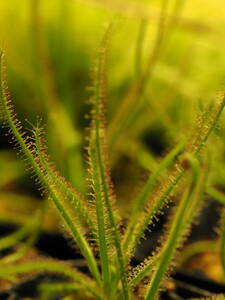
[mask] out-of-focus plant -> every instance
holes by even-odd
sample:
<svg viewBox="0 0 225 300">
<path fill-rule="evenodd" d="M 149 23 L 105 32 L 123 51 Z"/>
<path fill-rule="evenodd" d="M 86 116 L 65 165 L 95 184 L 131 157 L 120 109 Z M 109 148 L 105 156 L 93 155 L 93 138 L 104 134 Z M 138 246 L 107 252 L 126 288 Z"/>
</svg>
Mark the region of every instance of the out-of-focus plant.
<svg viewBox="0 0 225 300">
<path fill-rule="evenodd" d="M 199 214 L 203 203 L 203 194 L 207 186 L 209 170 L 208 158 L 203 152 L 206 142 L 217 124 L 225 104 L 224 95 L 221 100 L 209 108 L 202 111 L 198 117 L 193 132 L 177 144 L 175 148 L 171 150 L 149 177 L 141 192 L 133 203 L 128 221 L 124 225 L 120 212 L 117 208 L 116 197 L 110 173 L 107 144 L 105 112 L 105 105 L 108 98 L 107 89 L 106 63 L 111 24 L 105 34 L 99 49 L 97 62 L 93 70 L 93 94 L 90 100 L 92 105 L 90 126 L 88 140 L 88 168 L 89 174 L 88 178 L 90 194 L 87 200 L 69 183 L 57 172 L 56 168 L 49 158 L 42 128 L 39 122 L 31 130 L 31 137 L 24 132 L 15 112 L 7 84 L 4 66 L 4 53 L 1 53 L 1 118 L 21 156 L 41 187 L 42 193 L 52 201 L 68 233 L 80 249 L 89 269 L 89 274 L 82 273 L 72 266 L 46 258 L 39 260 L 20 263 L 14 263 L 23 253 L 0 263 L 0 275 L 9 280 L 14 280 L 17 275 L 25 273 L 44 271 L 63 274 L 68 281 L 57 284 L 44 284 L 39 288 L 44 296 L 60 291 L 69 293 L 75 297 L 86 297 L 90 296 L 95 299 L 123 299 L 127 300 L 133 298 L 157 299 L 161 288 L 166 276 L 174 262 L 175 254 L 182 244 L 188 234 L 190 227 Z M 153 223 L 157 216 L 176 194 L 176 204 L 173 209 L 170 220 L 164 234 L 159 249 L 137 267 L 131 267 L 130 262 L 136 247 L 149 225 Z M 33 220 L 31 224 L 26 224 L 17 232 L 1 241 L 0 245 L 3 249 L 23 238 L 34 228 L 38 228 L 40 220 L 37 215 L 37 221 Z M 142 283 L 145 277 L 146 287 L 136 292 L 134 288 Z M 130 109 L 126 108 L 125 112 L 128 117 Z M 115 133 L 115 140 L 119 137 L 119 133 Z M 139 94 L 140 90 L 134 89 Z"/>
<path fill-rule="evenodd" d="M 14 246 L 16 251 L 0 261 L 0 276 L 11 282 L 16 282 L 20 274 L 40 272 L 60 273 L 68 280 L 58 283 L 45 283 L 40 286 L 41 294 L 48 299 L 55 293 L 71 294 L 75 299 L 85 297 L 101 299 L 157 298 L 167 276 L 174 265 L 174 257 L 186 238 L 193 223 L 198 218 L 205 199 L 205 192 L 220 203 L 225 204 L 223 192 L 225 173 L 221 167 L 224 163 L 222 139 L 225 133 L 216 127 L 225 101 L 210 104 L 210 99 L 223 73 L 222 33 L 223 13 L 219 25 L 210 17 L 200 20 L 208 6 L 181 0 L 172 2 L 162 0 L 161 6 L 154 2 L 149 5 L 146 1 L 103 1 L 99 0 L 59 1 L 23 1 L 20 8 L 24 13 L 15 15 L 15 9 L 9 8 L 7 2 L 0 1 L 2 15 L 0 32 L 10 33 L 5 36 L 11 89 L 20 111 L 35 115 L 33 108 L 40 111 L 47 125 L 45 134 L 40 122 L 31 128 L 31 135 L 24 131 L 15 114 L 7 88 L 5 72 L 1 72 L 1 121 L 15 144 L 19 154 L 25 161 L 40 186 L 43 196 L 53 202 L 67 232 L 78 246 L 89 268 L 89 272 L 84 274 L 70 264 L 39 256 L 33 262 L 26 258 L 26 254 L 37 239 L 45 211 L 34 197 L 22 195 L 10 190 L 17 179 L 25 176 L 21 164 L 5 151 L 0 153 L 1 204 L 0 221 L 22 224 L 21 228 L 0 240 L 0 251 Z M 93 73 L 91 122 L 88 139 L 89 184 L 85 186 L 85 174 L 81 149 L 84 143 L 80 116 L 86 112 L 82 91 L 88 77 L 90 40 L 96 41 L 99 24 L 108 19 L 111 11 L 116 12 L 121 33 L 111 42 L 112 59 L 106 72 L 106 54 L 110 35 L 109 30 L 103 39 Z M 157 223 L 157 217 L 171 201 L 175 202 L 168 225 L 159 242 L 160 248 L 137 267 L 130 265 L 135 249 L 151 224 Z M 223 220 L 219 242 L 204 241 L 196 243 L 187 248 L 181 260 L 207 249 L 221 250 L 221 261 L 224 269 L 225 237 Z M 136 198 L 132 196 L 140 169 L 151 173 Z M 187 129 L 193 125 L 196 102 L 200 96 L 207 100 L 198 102 L 200 112 L 194 130 L 187 134 Z M 203 151 L 209 136 L 214 129 L 221 136 L 207 146 L 210 156 Z M 217 5 L 208 2 L 211 15 L 219 19 Z M 56 228 L 48 209 L 45 228 Z M 112 182 L 110 168 L 114 177 L 122 205 L 116 198 Z M 20 36 L 13 34 L 14 21 L 21 30 Z M 36 211 L 35 217 L 29 220 L 30 211 Z M 127 33 L 133 31 L 137 36 L 135 45 L 133 36 Z M 106 79 L 106 73 L 111 74 L 109 84 Z M 107 88 L 109 92 L 112 101 L 108 101 Z M 32 99 L 32 105 L 27 104 L 28 99 Z M 128 17 L 124 25 L 121 19 Z M 108 114 L 105 118 L 106 101 Z M 193 5 L 202 7 L 194 10 Z M 90 195 L 84 196 L 88 190 Z"/>
</svg>

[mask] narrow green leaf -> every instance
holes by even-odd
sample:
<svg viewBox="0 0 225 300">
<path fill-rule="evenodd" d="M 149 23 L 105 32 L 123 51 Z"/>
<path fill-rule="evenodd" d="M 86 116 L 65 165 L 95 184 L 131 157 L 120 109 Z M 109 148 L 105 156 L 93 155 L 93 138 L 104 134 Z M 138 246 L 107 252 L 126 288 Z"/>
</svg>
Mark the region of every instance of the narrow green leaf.
<svg viewBox="0 0 225 300">
<path fill-rule="evenodd" d="M 225 276 L 225 210 L 223 207 L 221 219 L 221 224 L 220 228 L 221 232 L 220 237 L 220 255 L 223 271 Z M 214 188 L 212 187 L 211 187 L 207 189 L 208 194 L 220 203 L 224 205 L 225 203 L 225 195 Z"/>
<path fill-rule="evenodd" d="M 4 125 L 8 127 L 9 131 L 12 135 L 13 141 L 15 138 L 17 145 L 21 148 L 20 152 L 26 157 L 28 163 L 33 170 L 36 175 L 39 179 L 41 184 L 47 192 L 52 200 L 60 215 L 64 223 L 72 235 L 79 246 L 82 253 L 86 259 L 88 263 L 90 269 L 93 275 L 99 283 L 100 281 L 98 268 L 93 254 L 84 236 L 77 225 L 73 221 L 69 212 L 63 205 L 61 200 L 60 195 L 52 184 L 48 182 L 48 180 L 45 176 L 45 174 L 42 169 L 38 163 L 37 155 L 33 144 L 21 131 L 22 127 L 20 121 L 18 120 L 13 108 L 8 90 L 6 81 L 4 77 L 3 66 L 3 54 L 0 58 L 1 70 L 0 76 L 1 86 L 0 90 L 1 102 L 1 117 L 4 121 Z"/>
<path fill-rule="evenodd" d="M 191 223 L 192 219 L 187 218 L 188 214 L 188 211 L 191 206 L 191 202 L 194 201 L 193 197 L 199 197 L 199 188 L 202 187 L 202 182 L 203 181 L 199 182 L 199 166 L 196 160 L 191 157 L 190 160 L 192 167 L 192 175 L 190 187 L 185 191 L 177 210 L 177 211 L 172 220 L 172 222 L 166 241 L 163 246 L 158 265 L 155 272 L 153 272 L 145 297 L 146 300 L 151 300 L 156 299 L 157 295 L 159 291 L 159 287 L 169 266 L 172 257 L 189 224 Z"/>
<path fill-rule="evenodd" d="M 162 48 L 162 44 L 164 36 L 166 25 L 166 20 L 168 5 L 169 1 L 165 0 L 161 0 L 161 8 L 157 26 L 157 32 L 152 51 L 151 51 L 144 68 L 140 75 L 136 80 L 120 103 L 120 106 L 110 124 L 108 132 L 109 134 L 109 149 L 114 150 L 117 145 L 121 142 L 121 138 L 125 131 L 131 123 L 132 117 L 135 114 L 140 101 L 140 97 L 142 95 L 146 85 L 150 80 L 159 57 Z M 136 101 L 138 97 L 139 101 Z"/>
<path fill-rule="evenodd" d="M 107 85 L 106 72 L 106 55 L 109 36 L 112 24 L 110 24 L 103 39 L 99 52 L 98 62 L 95 70 L 94 83 L 93 112 L 92 128 L 90 142 L 90 149 L 89 149 L 91 160 L 92 172 L 94 176 L 92 181 L 95 183 L 96 203 L 96 209 L 99 231 L 99 242 L 102 238 L 102 246 L 100 245 L 100 256 L 104 254 L 104 260 L 102 259 L 102 265 L 103 271 L 108 278 L 105 278 L 105 288 L 108 293 L 109 285 L 107 283 L 110 278 L 108 274 L 109 261 L 108 261 L 108 255 L 105 248 L 106 238 L 106 234 L 105 230 L 108 223 L 113 242 L 117 255 L 120 277 L 122 284 L 124 300 L 129 300 L 127 281 L 125 270 L 124 257 L 120 241 L 119 232 L 117 227 L 113 204 L 115 206 L 115 196 L 113 192 L 108 162 L 106 147 L 105 121 L 104 112 L 104 103 L 107 97 L 106 90 Z"/>
<path fill-rule="evenodd" d="M 13 246 L 26 237 L 34 230 L 36 226 L 37 220 L 36 215 L 33 219 L 28 222 L 15 232 L 7 236 L 0 239 L 0 250 L 4 250 L 5 249 Z"/>
<path fill-rule="evenodd" d="M 208 187 L 207 190 L 208 195 L 212 197 L 215 200 L 224 205 L 225 205 L 225 195 L 223 193 L 212 187 Z"/>
<path fill-rule="evenodd" d="M 45 259 L 46 260 L 41 261 L 31 262 L 22 263 L 17 265 L 7 265 L 7 269 L 5 266 L 0 265 L 0 274 L 4 274 L 4 276 L 16 275 L 34 272 L 43 272 L 58 273 L 63 275 L 67 277 L 71 280 L 71 279 L 76 282 L 74 283 L 79 283 L 80 287 L 89 291 L 94 295 L 99 295 L 98 291 L 94 285 L 94 283 L 90 278 L 63 263 L 57 261 Z M 96 299 L 101 299 L 100 295 Z"/>
<path fill-rule="evenodd" d="M 133 208 L 131 214 L 130 220 L 124 239 L 124 245 L 125 249 L 129 248 L 129 244 L 132 240 L 132 235 L 139 218 L 139 214 L 143 209 L 148 201 L 155 186 L 160 177 L 160 176 L 172 163 L 176 157 L 182 150 L 184 148 L 185 142 L 181 141 L 183 142 L 178 143 L 178 145 L 168 153 L 164 159 L 162 160 L 157 169 L 153 174 L 149 176 L 149 178 L 140 194 L 133 204 Z"/>
<path fill-rule="evenodd" d="M 72 212 L 77 218 L 78 216 L 78 221 L 82 221 L 81 223 L 85 225 L 88 224 L 90 228 L 94 230 L 95 227 L 93 223 L 92 218 L 89 213 L 87 208 L 85 205 L 84 200 L 74 187 L 71 186 L 57 171 L 52 162 L 49 161 L 47 153 L 46 154 L 47 149 L 46 145 L 42 142 L 43 136 L 43 130 L 38 123 L 37 126 L 33 128 L 32 132 L 34 136 L 34 141 L 36 148 L 39 161 L 42 168 L 46 174 L 46 176 L 51 183 L 56 186 L 58 190 L 62 193 L 67 200 L 65 204 L 71 206 Z"/>
<path fill-rule="evenodd" d="M 165 180 L 161 184 L 161 188 L 158 188 L 157 193 L 150 198 L 149 205 L 147 202 L 146 212 L 141 213 L 139 216 L 139 221 L 136 226 L 133 230 L 134 234 L 130 238 L 128 246 L 128 253 L 133 250 L 143 235 L 148 226 L 153 220 L 153 219 L 160 211 L 165 204 L 169 201 L 170 197 L 174 194 L 178 184 L 184 176 L 190 169 L 185 167 L 183 158 L 178 156 L 178 159 L 171 171 L 169 171 L 167 175 Z M 201 151 L 205 145 L 210 135 L 215 127 L 224 108 L 225 104 L 225 96 L 223 96 L 222 100 L 211 109 L 211 111 L 207 111 L 203 112 L 202 116 L 197 120 L 197 124 L 195 129 L 194 134 L 189 140 L 184 148 L 184 156 L 187 154 L 191 154 L 197 157 L 199 156 Z"/>
<path fill-rule="evenodd" d="M 39 291 L 40 291 L 42 295 L 42 299 L 50 299 L 50 296 L 57 295 L 60 293 L 69 293 L 77 291 L 81 292 L 83 297 L 94 296 L 94 299 L 99 300 L 103 300 L 103 298 L 98 295 L 93 287 L 93 286 L 86 284 L 63 282 L 57 283 L 59 282 L 56 282 L 52 283 L 42 283 L 39 287 Z"/>
</svg>

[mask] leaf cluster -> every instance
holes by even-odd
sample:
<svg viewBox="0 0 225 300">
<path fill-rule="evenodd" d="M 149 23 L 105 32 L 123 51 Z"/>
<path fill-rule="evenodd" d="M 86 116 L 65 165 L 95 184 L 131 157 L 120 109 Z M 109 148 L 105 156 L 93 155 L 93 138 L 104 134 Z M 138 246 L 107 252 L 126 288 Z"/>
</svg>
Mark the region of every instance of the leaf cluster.
<svg viewBox="0 0 225 300">
<path fill-rule="evenodd" d="M 79 248 L 89 270 L 88 274 L 83 273 L 77 268 L 72 265 L 42 257 L 37 261 L 18 261 L 26 252 L 27 247 L 37 238 L 35 233 L 40 226 L 43 211 L 39 211 L 34 219 L 10 236 L 0 240 L 0 250 L 6 249 L 27 237 L 26 243 L 18 248 L 17 252 L 0 262 L 0 277 L 13 282 L 21 274 L 40 272 L 60 273 L 65 277 L 65 281 L 57 284 L 45 283 L 40 286 L 40 292 L 44 299 L 50 299 L 51 295 L 58 292 L 72 295 L 75 300 L 79 297 L 103 300 L 138 299 L 152 300 L 158 298 L 165 281 L 175 264 L 175 255 L 183 244 L 190 231 L 191 226 L 200 213 L 204 198 L 203 196 L 208 187 L 207 182 L 210 167 L 209 159 L 204 150 L 206 144 L 217 124 L 225 105 L 225 97 L 198 115 L 195 128 L 191 134 L 177 144 L 161 161 L 155 171 L 151 173 L 139 194 L 134 201 L 127 222 L 123 221 L 123 216 L 118 208 L 117 200 L 110 172 L 110 166 L 108 150 L 108 135 L 110 148 L 121 139 L 121 133 L 131 107 L 137 95 L 143 92 L 146 79 L 155 61 L 155 57 L 161 40 L 162 32 L 159 32 L 159 39 L 154 54 L 150 59 L 148 67 L 143 71 L 132 89 L 121 106 L 121 110 L 108 133 L 106 129 L 105 108 L 108 99 L 107 90 L 107 56 L 112 28 L 110 24 L 103 38 L 97 54 L 97 59 L 93 72 L 92 96 L 90 100 L 92 107 L 87 149 L 88 157 L 88 196 L 82 195 L 68 182 L 58 172 L 54 164 L 49 157 L 43 130 L 39 122 L 31 129 L 31 136 L 25 133 L 14 109 L 6 78 L 4 51 L 0 56 L 1 74 L 0 101 L 1 118 L 3 125 L 7 130 L 18 152 L 33 175 L 43 194 L 51 201 L 60 217 L 65 231 Z M 161 237 L 160 245 L 155 252 L 137 266 L 132 266 L 131 260 L 137 247 L 150 225 L 155 223 L 159 214 L 163 212 L 164 208 L 172 202 L 175 203 L 168 223 Z M 224 204 L 224 196 L 212 188 L 207 192 Z M 224 255 L 225 244 L 223 232 L 221 250 Z M 160 23 L 163 28 L 165 3 Z M 143 289 L 137 289 L 140 285 L 144 285 Z"/>
</svg>

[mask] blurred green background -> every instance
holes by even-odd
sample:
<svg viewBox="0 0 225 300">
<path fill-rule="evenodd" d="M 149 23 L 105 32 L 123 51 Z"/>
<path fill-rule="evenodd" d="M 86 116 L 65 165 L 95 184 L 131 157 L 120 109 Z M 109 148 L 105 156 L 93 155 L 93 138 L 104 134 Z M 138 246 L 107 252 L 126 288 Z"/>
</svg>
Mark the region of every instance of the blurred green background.
<svg viewBox="0 0 225 300">
<path fill-rule="evenodd" d="M 91 69 L 94 65 L 99 45 L 108 23 L 114 21 L 108 58 L 108 86 L 109 98 L 107 109 L 110 161 L 112 168 L 112 174 L 121 207 L 126 211 L 134 194 L 148 174 L 156 169 L 159 161 L 177 142 L 191 132 L 195 122 L 196 113 L 218 98 L 218 92 L 224 91 L 225 62 L 225 4 L 223 0 L 197 0 L 193 1 L 177 0 L 164 1 L 100 0 L 0 0 L 0 44 L 5 48 L 10 91 L 18 114 L 28 132 L 31 127 L 25 118 L 35 125 L 37 116 L 43 119 L 50 156 L 62 174 L 82 193 L 86 193 L 85 172 L 85 130 L 89 122 L 87 117 L 90 107 L 87 103 L 90 93 L 86 88 L 91 85 Z M 1 134 L 0 169 L 0 193 L 1 205 L 0 220 L 19 223 L 23 223 L 40 203 L 40 196 L 33 185 L 32 180 L 17 157 L 2 128 Z M 225 151 L 223 142 L 224 130 L 218 130 L 210 145 L 212 152 L 212 184 L 225 187 L 225 174 L 223 167 Z M 46 219 L 46 229 L 55 228 L 54 217 Z"/>
</svg>

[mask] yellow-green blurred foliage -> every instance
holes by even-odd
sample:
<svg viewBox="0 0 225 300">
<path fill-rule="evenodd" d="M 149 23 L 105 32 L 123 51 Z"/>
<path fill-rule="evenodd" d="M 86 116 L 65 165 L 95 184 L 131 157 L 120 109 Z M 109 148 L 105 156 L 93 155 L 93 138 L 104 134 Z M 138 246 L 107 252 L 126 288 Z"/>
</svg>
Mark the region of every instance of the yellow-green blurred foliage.
<svg viewBox="0 0 225 300">
<path fill-rule="evenodd" d="M 81 192 L 85 192 L 85 167 L 83 162 L 84 154 L 82 150 L 84 146 L 85 128 L 89 122 L 85 118 L 89 108 L 86 102 L 90 94 L 85 90 L 90 84 L 90 70 L 93 65 L 98 46 L 105 29 L 105 24 L 113 20 L 114 25 L 108 63 L 109 99 L 107 116 L 109 121 L 109 141 L 114 180 L 118 183 L 118 192 L 121 198 L 130 198 L 127 194 L 132 182 L 140 180 L 137 170 L 154 170 L 162 156 L 192 129 L 195 119 L 196 112 L 217 98 L 217 92 L 224 90 L 225 60 L 225 4 L 223 0 L 197 0 L 193 1 L 177 0 L 165 1 L 95 0 L 0 0 L 0 44 L 5 48 L 10 89 L 19 115 L 26 127 L 31 126 L 23 120 L 28 119 L 34 123 L 38 114 L 46 124 L 46 134 L 51 156 L 60 170 Z M 18 185 L 25 177 L 23 169 L 13 155 L 2 134 L 0 159 L 1 197 L 5 202 L 27 192 L 18 190 Z M 135 83 L 147 67 L 149 60 L 151 60 L 149 74 L 142 89 L 125 109 L 121 109 Z M 218 163 L 224 163 L 224 146 L 220 139 L 215 139 L 211 147 L 218 150 L 212 152 Z M 214 183 L 224 186 L 225 173 L 218 167 L 213 177 Z M 123 124 L 118 134 L 114 127 Z M 10 209 L 4 206 L 3 210 L 6 216 Z M 7 161 L 7 171 L 4 165 L 3 161 Z M 219 131 L 220 136 L 224 135 L 223 131 Z"/>
</svg>

